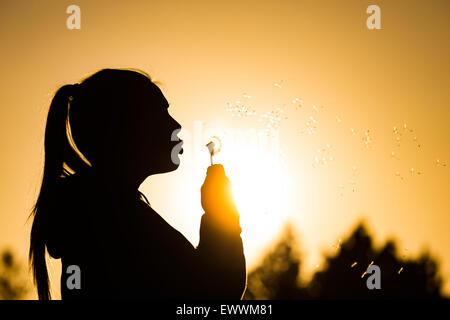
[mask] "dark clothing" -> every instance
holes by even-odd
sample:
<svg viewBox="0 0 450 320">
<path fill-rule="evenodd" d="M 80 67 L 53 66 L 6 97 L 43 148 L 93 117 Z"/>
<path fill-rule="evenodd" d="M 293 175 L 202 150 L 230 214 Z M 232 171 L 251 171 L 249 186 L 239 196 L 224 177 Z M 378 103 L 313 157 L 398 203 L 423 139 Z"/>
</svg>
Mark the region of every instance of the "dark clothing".
<svg viewBox="0 0 450 320">
<path fill-rule="evenodd" d="M 233 230 L 221 228 L 207 213 L 202 215 L 199 246 L 195 249 L 185 237 L 171 226 L 146 203 L 140 197 L 139 193 L 102 190 L 93 178 L 81 178 L 76 176 L 65 179 L 61 187 L 61 200 L 61 209 L 52 210 L 51 225 L 47 243 L 48 250 L 51 256 L 62 259 L 61 291 L 63 299 L 92 298 L 154 298 L 187 299 L 240 299 L 245 289 L 246 281 L 246 269 L 239 224 Z M 81 270 L 81 289 L 68 289 L 66 283 L 68 275 L 66 271 L 69 265 L 78 265 Z"/>
</svg>

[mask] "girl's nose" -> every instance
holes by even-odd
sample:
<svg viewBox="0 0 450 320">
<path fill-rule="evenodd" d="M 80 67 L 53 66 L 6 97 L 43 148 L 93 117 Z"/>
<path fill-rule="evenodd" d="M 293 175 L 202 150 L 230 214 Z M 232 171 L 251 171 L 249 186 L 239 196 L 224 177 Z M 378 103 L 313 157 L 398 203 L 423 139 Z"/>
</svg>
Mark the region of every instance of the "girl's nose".
<svg viewBox="0 0 450 320">
<path fill-rule="evenodd" d="M 180 131 L 182 127 L 181 127 L 180 123 L 178 123 L 172 116 L 171 119 L 173 124 L 174 130 L 179 129 Z"/>
</svg>

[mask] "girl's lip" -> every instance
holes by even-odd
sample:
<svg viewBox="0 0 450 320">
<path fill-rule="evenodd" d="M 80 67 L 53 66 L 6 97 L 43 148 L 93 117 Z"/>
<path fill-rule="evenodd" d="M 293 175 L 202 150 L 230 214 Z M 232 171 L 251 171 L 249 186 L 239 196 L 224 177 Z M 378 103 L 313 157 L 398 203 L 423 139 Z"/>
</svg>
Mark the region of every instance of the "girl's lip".
<svg viewBox="0 0 450 320">
<path fill-rule="evenodd" d="M 181 148 L 179 152 L 179 154 L 183 154 L 184 150 L 183 147 L 184 141 L 180 139 L 180 140 L 174 142 L 176 146 L 177 145 L 181 143 Z"/>
</svg>

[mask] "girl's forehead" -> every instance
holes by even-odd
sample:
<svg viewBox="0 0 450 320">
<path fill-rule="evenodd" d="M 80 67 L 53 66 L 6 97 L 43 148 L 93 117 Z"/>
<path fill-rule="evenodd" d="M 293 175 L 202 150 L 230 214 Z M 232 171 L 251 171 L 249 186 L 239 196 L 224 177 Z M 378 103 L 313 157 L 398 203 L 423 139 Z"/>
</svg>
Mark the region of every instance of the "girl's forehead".
<svg viewBox="0 0 450 320">
<path fill-rule="evenodd" d="M 156 106 L 161 107 L 166 109 L 170 106 L 167 100 L 162 92 L 159 87 L 152 83 L 150 85 L 150 90 L 146 90 L 146 95 L 150 102 Z"/>
</svg>

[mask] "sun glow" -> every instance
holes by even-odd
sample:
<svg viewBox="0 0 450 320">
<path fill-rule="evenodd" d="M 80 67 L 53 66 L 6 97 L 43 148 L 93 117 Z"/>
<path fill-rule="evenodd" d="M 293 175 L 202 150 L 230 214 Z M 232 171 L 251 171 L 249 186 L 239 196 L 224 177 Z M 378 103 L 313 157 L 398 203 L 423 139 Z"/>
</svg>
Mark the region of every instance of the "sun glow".
<svg viewBox="0 0 450 320">
<path fill-rule="evenodd" d="M 234 197 L 239 210 L 242 229 L 242 236 L 248 253 L 254 255 L 261 251 L 273 237 L 277 235 L 289 216 L 290 190 L 290 182 L 278 153 L 257 143 L 244 140 L 234 143 L 223 139 L 223 150 L 215 159 L 215 163 L 220 163 L 224 165 L 226 172 L 232 183 Z"/>
<path fill-rule="evenodd" d="M 183 192 L 186 196 L 186 201 L 194 208 L 197 204 L 198 195 L 197 191 L 205 176 L 205 169 L 213 163 L 223 165 L 226 175 L 231 181 L 233 194 L 240 216 L 240 222 L 242 229 L 242 236 L 247 263 L 249 268 L 257 264 L 265 250 L 270 247 L 271 241 L 278 237 L 282 227 L 292 218 L 293 193 L 291 179 L 285 163 L 277 131 L 267 134 L 267 130 L 232 128 L 205 126 L 200 122 L 195 124 L 192 136 L 185 128 L 180 134 L 180 138 L 186 143 L 182 146 L 185 151 L 182 156 L 183 169 L 191 184 L 189 188 L 184 185 Z M 197 235 L 198 231 L 187 227 L 193 240 Z M 218 147 L 218 151 L 210 144 L 211 140 Z M 190 225 L 191 218 L 186 219 L 186 225 Z M 216 150 L 212 156 L 210 150 Z M 184 192 L 191 189 L 193 192 Z"/>
</svg>

